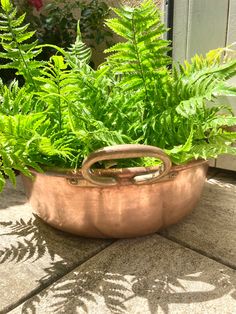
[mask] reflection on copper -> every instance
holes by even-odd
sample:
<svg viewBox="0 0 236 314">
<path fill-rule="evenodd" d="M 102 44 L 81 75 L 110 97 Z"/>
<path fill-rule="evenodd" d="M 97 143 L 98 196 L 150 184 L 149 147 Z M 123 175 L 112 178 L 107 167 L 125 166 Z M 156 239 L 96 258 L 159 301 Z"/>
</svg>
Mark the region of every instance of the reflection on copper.
<svg viewBox="0 0 236 314">
<path fill-rule="evenodd" d="M 118 146 L 101 150 L 90 155 L 85 161 L 81 170 L 74 172 L 67 170 L 52 172 L 39 173 L 32 171 L 35 177 L 33 181 L 23 176 L 23 182 L 30 202 L 36 214 L 49 224 L 59 229 L 82 236 L 102 238 L 122 238 L 146 235 L 179 221 L 195 207 L 200 197 L 205 180 L 208 166 L 207 162 L 202 160 L 191 162 L 183 166 L 172 166 L 168 156 L 155 147 L 140 145 L 118 145 L 119 153 L 110 153 L 117 150 Z M 105 158 L 129 158 L 126 156 L 149 156 L 158 158 L 163 161 L 163 166 L 117 169 L 98 170 L 90 171 L 93 163 Z M 134 180 L 138 176 L 142 178 Z"/>
</svg>

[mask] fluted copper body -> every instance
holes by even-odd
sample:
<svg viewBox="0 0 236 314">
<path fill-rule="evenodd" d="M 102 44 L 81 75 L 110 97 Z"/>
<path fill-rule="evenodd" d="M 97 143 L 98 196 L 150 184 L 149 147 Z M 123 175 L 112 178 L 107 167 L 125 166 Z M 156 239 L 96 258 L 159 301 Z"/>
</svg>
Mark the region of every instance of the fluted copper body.
<svg viewBox="0 0 236 314">
<path fill-rule="evenodd" d="M 199 199 L 204 183 L 208 166 L 206 161 L 195 161 L 183 166 L 172 166 L 168 156 L 155 147 L 140 145 L 117 145 L 119 146 L 105 148 L 90 155 L 85 161 L 81 170 L 74 173 L 70 171 L 47 172 L 42 174 L 33 171 L 35 177 L 34 181 L 23 176 L 23 180 L 29 200 L 36 214 L 49 224 L 59 229 L 82 236 L 104 238 L 119 238 L 134 237 L 149 234 L 177 222 L 193 209 Z M 144 156 L 157 157 L 163 161 L 163 167 L 97 170 L 93 172 L 89 169 L 96 161 L 122 158 L 139 157 Z"/>
</svg>

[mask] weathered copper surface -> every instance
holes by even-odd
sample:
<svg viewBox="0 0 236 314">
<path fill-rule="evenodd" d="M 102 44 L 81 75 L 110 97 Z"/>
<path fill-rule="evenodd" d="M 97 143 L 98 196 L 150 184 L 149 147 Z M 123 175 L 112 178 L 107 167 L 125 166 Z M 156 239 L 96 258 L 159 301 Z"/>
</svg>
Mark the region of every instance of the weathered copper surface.
<svg viewBox="0 0 236 314">
<path fill-rule="evenodd" d="M 59 229 L 83 236 L 105 238 L 117 238 L 132 237 L 149 234 L 177 222 L 193 209 L 200 197 L 208 166 L 206 161 L 195 161 L 183 166 L 172 166 L 168 156 L 162 151 L 155 147 L 140 145 L 119 145 L 112 147 L 108 147 L 93 153 L 84 161 L 81 171 L 74 172 L 70 171 L 47 172 L 42 174 L 32 171 L 36 177 L 33 181 L 23 176 L 23 180 L 29 200 L 36 214 L 49 224 Z M 90 168 L 96 161 L 124 158 L 139 157 L 144 156 L 156 157 L 163 161 L 163 165 L 158 167 L 112 169 L 91 171 Z"/>
</svg>

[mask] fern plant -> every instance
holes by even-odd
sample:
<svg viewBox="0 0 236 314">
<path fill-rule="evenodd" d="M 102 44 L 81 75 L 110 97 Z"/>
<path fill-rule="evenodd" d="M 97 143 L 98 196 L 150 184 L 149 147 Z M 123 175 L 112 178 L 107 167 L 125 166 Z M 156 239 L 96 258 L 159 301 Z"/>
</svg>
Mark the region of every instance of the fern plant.
<svg viewBox="0 0 236 314">
<path fill-rule="evenodd" d="M 144 0 L 139 7 L 131 8 L 126 6 L 113 10 L 117 17 L 108 20 L 107 25 L 124 40 L 107 50 L 108 58 L 96 71 L 89 66 L 90 50 L 82 43 L 79 26 L 75 43 L 66 49 L 51 45 L 55 52 L 49 61 L 36 61 L 41 50 L 50 45 L 41 45 L 31 41 L 33 33 L 28 31 L 28 24 L 24 25 L 24 14 L 18 17 L 16 10 L 9 0 L 1 0 L 0 27 L 0 37 L 3 52 L 0 57 L 9 61 L 0 67 L 10 67 L 17 70 L 17 76 L 24 77 L 24 83 L 20 85 L 16 78 L 8 87 L 0 82 L 0 189 L 3 189 L 6 175 L 15 183 L 15 169 L 29 176 L 31 167 L 41 172 L 45 169 L 58 167 L 71 169 L 80 168 L 84 157 L 91 152 L 104 146 L 128 143 L 148 144 L 160 147 L 168 154 L 174 164 L 182 164 L 195 159 L 207 159 L 225 153 L 236 154 L 236 148 L 232 146 L 236 139 L 236 132 L 230 132 L 228 127 L 236 125 L 236 118 L 228 106 L 217 102 L 217 96 L 236 96 L 236 87 L 228 85 L 228 79 L 236 75 L 236 60 L 232 48 L 221 48 L 211 51 L 204 56 L 198 55 L 181 65 L 176 63 L 170 68 L 172 61 L 167 55 L 170 43 L 162 37 L 166 30 L 161 20 L 160 13 L 152 0 Z M 136 165 L 152 165 L 153 161 L 149 159 L 135 160 Z M 132 166 L 134 161 L 126 161 L 122 166 Z"/>
</svg>

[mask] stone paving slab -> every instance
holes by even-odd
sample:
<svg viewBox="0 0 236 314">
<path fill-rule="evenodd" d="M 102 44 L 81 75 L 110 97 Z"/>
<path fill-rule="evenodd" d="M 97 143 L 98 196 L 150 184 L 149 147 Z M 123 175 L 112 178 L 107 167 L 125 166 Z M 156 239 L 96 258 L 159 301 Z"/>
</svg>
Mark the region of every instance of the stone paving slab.
<svg viewBox="0 0 236 314">
<path fill-rule="evenodd" d="M 225 264 L 233 268 L 236 268 L 236 189 L 236 174 L 232 172 L 221 172 L 207 181 L 199 204 L 190 215 L 186 217 L 183 221 L 176 225 L 172 226 L 161 232 L 161 234 L 174 241 L 181 243 L 185 246 L 192 248 Z"/>
<path fill-rule="evenodd" d="M 33 215 L 30 205 L 26 204 L 26 198 L 19 183 L 16 190 L 9 185 L 0 196 L 0 300 L 0 313 L 5 313 L 16 305 L 33 295 L 36 292 L 42 289 L 94 255 L 111 243 L 111 241 L 105 240 L 85 239 L 67 234 L 50 227 L 43 223 L 40 219 Z"/>
<path fill-rule="evenodd" d="M 70 314 L 81 313 L 98 314 L 108 314 L 112 313 L 121 314 L 129 313 L 136 314 L 215 314 L 231 314 L 236 313 L 236 275 L 233 270 L 204 256 L 160 236 L 156 234 L 151 236 L 129 240 L 121 240 L 116 242 L 38 294 L 9 313 L 12 314 L 28 313 L 41 314 L 63 313 Z"/>
</svg>

